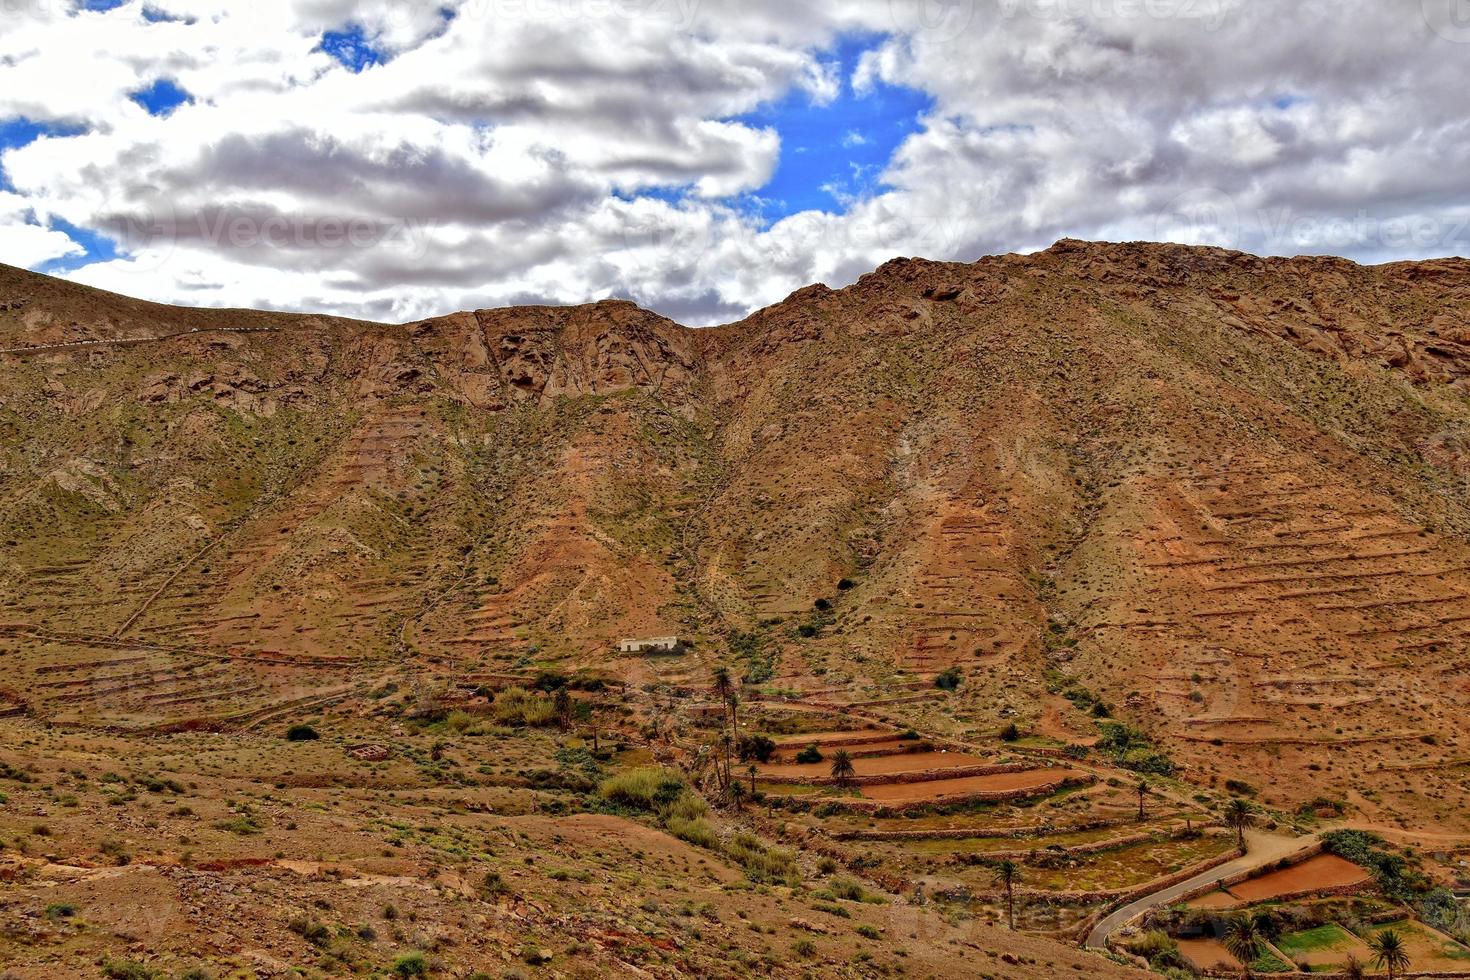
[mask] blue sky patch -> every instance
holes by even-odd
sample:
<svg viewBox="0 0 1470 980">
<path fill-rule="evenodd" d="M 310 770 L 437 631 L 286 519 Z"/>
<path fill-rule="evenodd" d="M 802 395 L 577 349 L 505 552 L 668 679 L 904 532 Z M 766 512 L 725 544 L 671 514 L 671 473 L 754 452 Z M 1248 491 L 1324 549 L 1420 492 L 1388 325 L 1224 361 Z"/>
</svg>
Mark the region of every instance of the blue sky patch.
<svg viewBox="0 0 1470 980">
<path fill-rule="evenodd" d="M 23 117 L 13 117 L 8 119 L 0 119 L 0 190 L 15 190 L 4 170 L 4 155 L 6 151 L 26 146 L 44 136 L 69 136 L 78 135 L 86 130 L 81 127 L 73 127 L 52 123 L 38 123 Z"/>
<path fill-rule="evenodd" d="M 167 116 L 179 106 L 193 101 L 192 96 L 170 79 L 159 79 L 146 88 L 131 93 L 130 98 L 154 116 Z"/>
<path fill-rule="evenodd" d="M 385 52 L 375 47 L 367 38 L 363 26 L 351 23 L 341 31 L 327 31 L 322 36 L 319 49 L 355 73 L 359 73 L 368 67 L 387 63 L 389 59 Z"/>
<path fill-rule="evenodd" d="M 36 267 L 34 271 L 50 275 L 72 271 L 95 262 L 109 261 L 118 257 L 115 243 L 104 235 L 72 224 L 54 216 L 49 224 L 52 229 L 63 232 L 85 250 L 84 254 L 52 259 Z"/>
<path fill-rule="evenodd" d="M 128 0 L 78 0 L 76 5 L 78 9 L 87 11 L 100 12 L 111 10 L 123 5 Z"/>
<path fill-rule="evenodd" d="M 745 202 L 769 222 L 807 209 L 843 213 L 854 202 L 884 188 L 879 177 L 901 142 L 922 128 L 921 117 L 934 107 L 934 99 L 922 91 L 876 83 L 867 92 L 855 92 L 850 81 L 860 56 L 880 44 L 883 38 L 870 35 L 844 38 L 826 60 L 837 62 L 842 89 L 829 105 L 814 104 L 805 92 L 793 92 L 779 102 L 766 105 L 735 120 L 755 127 L 776 129 L 782 140 L 781 159 L 771 181 Z"/>
</svg>

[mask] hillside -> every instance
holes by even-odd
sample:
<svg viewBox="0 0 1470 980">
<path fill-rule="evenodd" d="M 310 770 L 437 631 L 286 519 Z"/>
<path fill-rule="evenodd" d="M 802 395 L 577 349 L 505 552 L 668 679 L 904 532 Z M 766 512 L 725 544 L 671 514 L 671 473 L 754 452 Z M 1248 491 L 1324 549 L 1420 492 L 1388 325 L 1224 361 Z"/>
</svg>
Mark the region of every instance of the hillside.
<svg viewBox="0 0 1470 980">
<path fill-rule="evenodd" d="M 744 702 L 854 717 L 994 751 L 1009 724 L 1042 750 L 1094 744 L 1102 715 L 1129 727 L 1188 792 L 1221 799 L 1231 779 L 1281 815 L 1327 800 L 1364 825 L 1469 835 L 1470 683 L 1470 261 L 1363 266 L 1332 258 L 1265 259 L 1220 249 L 1062 242 L 1042 253 L 961 264 L 895 259 L 842 291 L 813 285 L 735 325 L 693 331 L 625 302 L 468 312 L 406 325 L 160 307 L 0 266 L 0 641 L 9 667 L 0 694 L 18 732 L 50 731 L 78 752 L 82 733 L 202 739 L 214 749 L 308 715 L 362 728 L 383 715 L 382 691 L 472 690 L 556 670 L 623 690 L 633 721 L 659 716 L 661 696 L 699 700 L 721 664 L 743 679 Z M 677 657 L 618 654 L 618 639 L 676 634 L 690 643 Z M 957 691 L 934 681 L 957 667 Z"/>
</svg>

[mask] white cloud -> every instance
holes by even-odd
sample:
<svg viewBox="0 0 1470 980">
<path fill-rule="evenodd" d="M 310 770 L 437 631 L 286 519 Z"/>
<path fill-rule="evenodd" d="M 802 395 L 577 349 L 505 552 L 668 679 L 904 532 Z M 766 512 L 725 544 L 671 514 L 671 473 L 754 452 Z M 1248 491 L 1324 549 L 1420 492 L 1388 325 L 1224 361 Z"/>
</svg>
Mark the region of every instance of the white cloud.
<svg viewBox="0 0 1470 980">
<path fill-rule="evenodd" d="M 64 233 L 40 226 L 35 221 L 30 208 L 19 195 L 0 192 L 0 262 L 27 267 L 37 265 L 53 259 L 82 255 L 85 251 Z"/>
<path fill-rule="evenodd" d="M 624 294 L 691 323 L 733 318 L 816 279 L 839 285 L 898 253 L 970 260 L 987 252 L 1040 247 L 1061 236 L 1208 239 L 1262 251 L 1324 250 L 1377 259 L 1466 251 L 1470 136 L 1460 103 L 1467 46 L 1408 7 L 1366 0 L 955 0 L 822 0 L 728 4 L 678 0 L 148 0 L 101 12 L 73 12 L 66 0 L 11 0 L 0 30 L 0 117 L 85 127 L 86 135 L 44 139 L 0 159 L 17 194 L 0 196 L 0 258 L 31 266 L 78 250 L 64 235 L 26 220 L 53 216 L 118 237 L 123 258 L 78 269 L 74 278 L 150 298 L 202 304 L 312 308 L 393 320 L 514 301 L 572 302 Z M 889 83 L 930 92 L 935 107 L 864 195 L 833 189 L 844 212 L 792 215 L 765 227 L 738 204 L 769 182 L 783 151 L 779 133 L 737 121 L 743 114 L 796 92 L 816 107 L 832 103 L 847 83 L 861 96 Z M 354 74 L 317 49 L 322 32 L 353 24 L 391 60 Z M 165 77 L 195 98 L 165 119 L 151 117 L 128 96 Z M 881 36 L 845 80 L 830 50 L 842 35 Z M 868 135 L 846 121 L 841 129 L 855 146 Z"/>
</svg>

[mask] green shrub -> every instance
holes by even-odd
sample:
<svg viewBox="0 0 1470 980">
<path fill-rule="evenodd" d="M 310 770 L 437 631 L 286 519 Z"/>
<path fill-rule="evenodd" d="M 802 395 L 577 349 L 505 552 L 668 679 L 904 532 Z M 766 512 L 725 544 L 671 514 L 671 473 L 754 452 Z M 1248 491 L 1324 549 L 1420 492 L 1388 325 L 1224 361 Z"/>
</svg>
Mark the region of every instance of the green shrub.
<svg viewBox="0 0 1470 980">
<path fill-rule="evenodd" d="M 750 879 L 758 883 L 787 884 L 795 885 L 799 882 L 795 854 L 783 848 L 768 848 L 756 838 L 748 834 L 739 833 L 724 847 L 724 854 L 743 868 Z"/>
<path fill-rule="evenodd" d="M 957 667 L 950 667 L 936 677 L 934 684 L 939 689 L 952 692 L 958 689 L 962 684 L 964 679 L 962 671 Z"/>
<path fill-rule="evenodd" d="M 1178 950 L 1177 944 L 1167 933 L 1160 930 L 1154 930 L 1140 934 L 1125 945 L 1129 952 L 1152 962 L 1162 956 L 1166 957 L 1177 954 Z"/>
<path fill-rule="evenodd" d="M 392 971 L 395 976 L 402 978 L 427 977 L 429 973 L 429 967 L 425 957 L 422 953 L 415 952 L 401 955 L 394 963 Z"/>
<path fill-rule="evenodd" d="M 548 727 L 559 722 L 554 700 L 543 693 L 532 693 L 521 687 L 509 687 L 497 694 L 491 709 L 494 719 L 499 724 L 516 727 Z"/>
<path fill-rule="evenodd" d="M 288 741 L 297 742 L 312 741 L 320 739 L 319 733 L 310 725 L 302 724 L 297 724 L 288 728 L 285 736 Z"/>
<path fill-rule="evenodd" d="M 331 931 L 323 924 L 307 916 L 297 916 L 288 921 L 288 929 L 305 939 L 312 944 L 318 946 L 325 946 L 331 938 Z"/>
<path fill-rule="evenodd" d="M 776 745 L 772 739 L 763 735 L 748 735 L 741 737 L 738 749 L 739 758 L 743 762 L 756 761 L 762 763 L 767 763 L 776 751 Z"/>
<path fill-rule="evenodd" d="M 538 673 L 533 685 L 536 689 L 546 693 L 550 693 L 567 686 L 569 682 L 565 676 L 553 670 L 543 670 Z"/>
<path fill-rule="evenodd" d="M 678 838 L 692 844 L 711 850 L 719 850 L 719 836 L 713 825 L 704 818 L 687 819 L 671 816 L 665 820 L 665 825 L 669 832 Z"/>
<path fill-rule="evenodd" d="M 812 744 L 800 751 L 796 757 L 796 762 L 803 764 L 813 764 L 822 762 L 824 757 L 816 744 Z"/>
<path fill-rule="evenodd" d="M 477 721 L 475 717 L 464 711 L 452 711 L 445 717 L 444 726 L 450 730 L 460 734 L 471 732 L 476 727 Z"/>
<path fill-rule="evenodd" d="M 161 975 L 155 970 L 143 964 L 130 960 L 119 960 L 105 959 L 101 968 L 104 976 L 112 980 L 157 980 Z"/>
<path fill-rule="evenodd" d="M 655 812 L 676 802 L 689 789 L 683 776 L 675 770 L 661 767 L 642 767 L 617 774 L 603 781 L 599 787 L 599 794 L 605 799 L 613 803 L 648 812 Z"/>
</svg>

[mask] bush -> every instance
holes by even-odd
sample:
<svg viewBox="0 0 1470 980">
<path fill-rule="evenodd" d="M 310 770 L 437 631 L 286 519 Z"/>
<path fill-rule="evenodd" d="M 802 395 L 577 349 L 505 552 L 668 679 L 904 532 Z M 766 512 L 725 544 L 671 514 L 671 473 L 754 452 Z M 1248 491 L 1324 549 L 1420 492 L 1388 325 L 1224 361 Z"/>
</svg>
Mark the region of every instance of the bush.
<svg viewBox="0 0 1470 980">
<path fill-rule="evenodd" d="M 532 693 L 521 687 L 509 687 L 497 694 L 492 705 L 492 716 L 498 724 L 515 727 L 548 727 L 558 722 L 554 700 L 543 693 Z"/>
<path fill-rule="evenodd" d="M 936 677 L 935 686 L 942 690 L 952 692 L 958 689 L 962 684 L 964 679 L 961 670 L 957 667 L 950 667 Z"/>
<path fill-rule="evenodd" d="M 156 980 L 161 976 L 158 972 L 143 964 L 129 960 L 119 960 L 105 959 L 101 967 L 103 975 L 111 980 Z"/>
<path fill-rule="evenodd" d="M 395 976 L 402 978 L 424 977 L 428 975 L 429 969 L 427 961 L 422 953 L 415 952 L 401 955 L 394 963 L 392 971 Z"/>
<path fill-rule="evenodd" d="M 1174 774 L 1175 766 L 1168 756 L 1153 748 L 1147 736 L 1141 730 L 1116 722 L 1106 722 L 1099 726 L 1102 733 L 1097 745 L 1098 750 L 1112 753 L 1118 765 L 1140 773 L 1167 776 Z"/>
<path fill-rule="evenodd" d="M 318 740 L 320 735 L 311 725 L 301 724 L 290 726 L 287 731 L 285 736 L 288 741 L 297 742 L 311 741 Z"/>
<path fill-rule="evenodd" d="M 802 764 L 813 764 L 822 762 L 824 757 L 815 743 L 797 753 L 796 762 Z"/>
<path fill-rule="evenodd" d="M 613 803 L 648 812 L 655 812 L 676 802 L 689 789 L 683 776 L 675 770 L 661 767 L 643 767 L 622 772 L 603 781 L 599 787 L 599 793 L 605 799 Z"/>
<path fill-rule="evenodd" d="M 1000 732 L 1000 739 L 1005 742 L 1011 743 L 1019 741 L 1022 736 L 1018 726 L 1014 723 L 1010 723 Z"/>
<path fill-rule="evenodd" d="M 307 916 L 297 916 L 288 921 L 288 929 L 316 946 L 325 946 L 331 938 L 331 931 L 323 924 Z"/>
<path fill-rule="evenodd" d="M 710 822 L 702 817 L 690 819 L 670 815 L 665 821 L 665 826 L 672 835 L 691 844 L 711 850 L 719 850 L 719 840 L 718 833 Z"/>
<path fill-rule="evenodd" d="M 753 760 L 762 763 L 767 763 L 775 752 L 777 746 L 772 739 L 763 735 L 741 736 L 738 749 L 738 754 L 741 761 L 746 762 Z"/>
<path fill-rule="evenodd" d="M 736 834 L 723 851 L 727 856 L 742 866 L 749 878 L 757 883 L 789 884 L 794 886 L 799 881 L 795 856 L 791 851 L 781 848 L 768 848 L 752 835 L 742 833 Z"/>
<path fill-rule="evenodd" d="M 542 670 L 537 675 L 533 685 L 539 691 L 550 693 L 567 686 L 569 682 L 565 676 L 553 670 Z"/>
<path fill-rule="evenodd" d="M 1151 963 L 1159 966 L 1182 965 L 1174 963 L 1179 957 L 1177 944 L 1166 932 L 1154 930 L 1142 934 L 1127 943 L 1128 951 L 1147 960 Z"/>
</svg>

